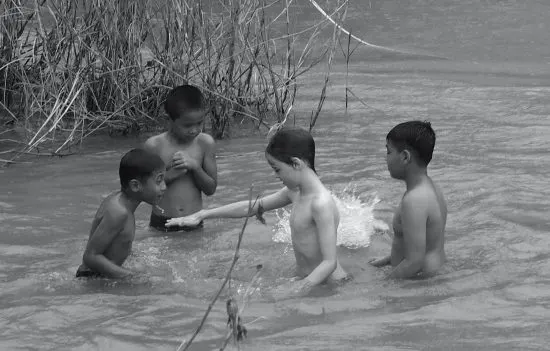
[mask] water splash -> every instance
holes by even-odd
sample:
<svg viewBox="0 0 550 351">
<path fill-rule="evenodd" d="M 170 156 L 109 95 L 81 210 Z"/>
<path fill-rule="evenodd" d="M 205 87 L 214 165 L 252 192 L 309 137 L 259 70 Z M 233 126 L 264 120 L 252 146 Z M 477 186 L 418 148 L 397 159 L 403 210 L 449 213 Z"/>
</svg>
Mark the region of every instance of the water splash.
<svg viewBox="0 0 550 351">
<path fill-rule="evenodd" d="M 385 232 L 389 230 L 388 224 L 374 217 L 374 207 L 381 201 L 375 193 L 371 194 L 367 202 L 362 202 L 355 193 L 355 187 L 347 185 L 342 191 L 333 191 L 334 198 L 340 213 L 340 222 L 338 232 L 337 245 L 354 249 L 362 247 L 369 247 L 372 235 L 377 232 Z M 285 209 L 277 211 L 278 220 L 274 227 L 272 239 L 275 242 L 291 244 L 291 233 L 289 224 L 290 212 Z"/>
</svg>

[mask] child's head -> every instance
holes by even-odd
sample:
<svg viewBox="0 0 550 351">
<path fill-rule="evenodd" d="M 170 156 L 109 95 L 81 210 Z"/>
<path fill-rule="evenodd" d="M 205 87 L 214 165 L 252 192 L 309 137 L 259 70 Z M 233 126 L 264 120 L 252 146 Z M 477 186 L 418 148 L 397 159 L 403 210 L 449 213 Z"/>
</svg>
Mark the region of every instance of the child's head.
<svg viewBox="0 0 550 351">
<path fill-rule="evenodd" d="M 271 138 L 266 149 L 266 158 L 280 179 L 285 183 L 285 179 L 289 178 L 291 170 L 297 171 L 308 168 L 316 172 L 314 163 L 315 153 L 315 143 L 313 138 L 310 133 L 303 129 L 299 128 L 292 128 L 284 127 L 275 133 Z"/>
<path fill-rule="evenodd" d="M 197 87 L 190 85 L 184 85 L 174 88 L 168 95 L 164 104 L 165 110 L 171 121 L 171 131 L 178 139 L 187 140 L 192 139 L 198 135 L 202 130 L 206 111 L 206 105 L 204 96 Z"/>
<path fill-rule="evenodd" d="M 123 156 L 120 162 L 119 170 L 119 174 L 122 191 L 142 201 L 152 204 L 157 203 L 161 198 L 166 187 L 164 180 L 165 166 L 163 161 L 158 155 L 143 149 L 132 149 Z"/>
<path fill-rule="evenodd" d="M 413 161 L 418 167 L 426 168 L 431 161 L 436 139 L 435 133 L 431 126 L 430 122 L 424 121 L 408 121 L 397 125 L 388 133 L 386 138 L 387 144 L 387 162 L 390 173 L 393 177 L 402 178 L 405 165 Z"/>
</svg>

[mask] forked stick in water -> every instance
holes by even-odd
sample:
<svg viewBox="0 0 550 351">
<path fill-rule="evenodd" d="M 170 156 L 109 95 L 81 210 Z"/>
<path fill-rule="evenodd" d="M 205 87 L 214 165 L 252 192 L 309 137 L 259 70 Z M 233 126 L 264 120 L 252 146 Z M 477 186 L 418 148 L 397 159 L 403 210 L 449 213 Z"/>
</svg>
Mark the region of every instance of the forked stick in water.
<svg viewBox="0 0 550 351">
<path fill-rule="evenodd" d="M 210 312 L 229 280 L 232 272 L 239 258 L 239 252 L 244 232 L 256 201 L 252 202 L 252 186 L 249 191 L 249 200 L 248 215 L 246 217 L 240 232 L 238 238 L 233 259 L 228 271 L 221 285 L 216 294 L 208 306 L 202 319 L 200 323 L 191 337 L 187 340 L 183 340 L 179 347 L 178 346 L 177 351 L 184 351 L 188 349 L 202 328 Z"/>
<path fill-rule="evenodd" d="M 242 321 L 240 316 L 246 306 L 247 299 L 252 293 L 252 288 L 259 277 L 263 267 L 261 264 L 256 267 L 257 271 L 251 280 L 243 296 L 240 308 L 236 303 L 235 298 L 230 298 L 227 302 L 228 323 L 231 329 L 229 330 L 219 351 L 223 351 L 231 339 L 237 344 L 237 348 L 240 349 L 238 342 L 247 336 L 247 330 Z M 247 324 L 253 323 L 251 322 Z"/>
</svg>

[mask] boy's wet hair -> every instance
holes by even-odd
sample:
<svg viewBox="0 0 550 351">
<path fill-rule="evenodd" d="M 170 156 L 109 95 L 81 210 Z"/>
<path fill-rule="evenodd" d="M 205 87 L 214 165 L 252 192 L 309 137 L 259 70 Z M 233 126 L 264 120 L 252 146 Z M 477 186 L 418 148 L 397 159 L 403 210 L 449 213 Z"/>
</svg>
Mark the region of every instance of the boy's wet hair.
<svg viewBox="0 0 550 351">
<path fill-rule="evenodd" d="M 205 109 L 205 99 L 201 91 L 197 87 L 190 85 L 181 85 L 171 90 L 164 103 L 164 108 L 170 119 L 174 121 L 180 117 L 182 112 L 193 110 L 201 110 Z"/>
<path fill-rule="evenodd" d="M 309 167 L 316 173 L 314 161 L 315 157 L 315 143 L 311 134 L 307 131 L 301 128 L 289 127 L 283 127 L 272 136 L 266 148 L 266 153 L 267 153 L 276 159 L 290 165 L 292 164 L 292 157 L 297 157 L 307 162 Z"/>
<path fill-rule="evenodd" d="M 120 182 L 123 189 L 128 187 L 129 184 L 132 179 L 143 181 L 152 175 L 154 171 L 163 170 L 165 167 L 164 163 L 158 155 L 146 150 L 137 148 L 139 149 L 132 149 L 123 156 L 120 162 L 119 171 Z"/>
<path fill-rule="evenodd" d="M 435 133 L 431 126 L 431 123 L 427 121 L 408 121 L 396 125 L 387 135 L 386 139 L 388 140 L 400 151 L 408 149 L 414 152 L 420 162 L 427 166 L 431 161 L 436 139 Z"/>
</svg>

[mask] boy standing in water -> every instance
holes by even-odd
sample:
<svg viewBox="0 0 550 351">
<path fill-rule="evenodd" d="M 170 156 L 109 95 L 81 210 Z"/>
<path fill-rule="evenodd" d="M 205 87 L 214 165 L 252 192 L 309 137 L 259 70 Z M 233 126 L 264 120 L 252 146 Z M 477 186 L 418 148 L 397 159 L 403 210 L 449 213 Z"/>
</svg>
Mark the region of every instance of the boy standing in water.
<svg viewBox="0 0 550 351">
<path fill-rule="evenodd" d="M 390 264 L 394 267 L 389 276 L 391 278 L 411 278 L 416 276 L 420 273 L 427 275 L 435 273 L 445 262 L 444 237 L 447 215 L 447 204 L 440 189 L 427 174 L 427 167 L 432 158 L 436 137 L 430 122 L 410 121 L 396 125 L 386 136 L 387 164 L 391 177 L 405 181 L 406 190 L 399 206 L 394 215 L 393 223 L 394 235 L 391 251 L 391 255 L 381 259 L 372 260 L 371 264 L 377 267 L 385 266 Z"/>
<path fill-rule="evenodd" d="M 135 222 L 134 213 L 140 202 L 146 202 L 154 206 L 159 202 L 166 187 L 164 181 L 164 164 L 158 156 L 142 149 L 133 149 L 124 155 L 120 162 L 119 173 L 121 190 L 110 195 L 103 200 L 93 220 L 88 242 L 83 257 L 83 262 L 77 271 L 76 277 L 92 277 L 121 278 L 129 276 L 133 273 L 121 266 L 130 253 L 135 233 Z"/>
<path fill-rule="evenodd" d="M 350 278 L 340 265 L 337 256 L 337 230 L 339 223 L 339 213 L 332 195 L 324 186 L 316 173 L 314 164 L 315 144 L 311 134 L 301 128 L 283 128 L 272 137 L 265 151 L 267 161 L 284 185 L 282 189 L 257 201 L 249 213 L 249 201 L 241 201 L 212 209 L 202 210 L 190 216 L 170 219 L 166 226 L 195 225 L 208 218 L 237 218 L 249 216 L 284 207 L 293 204 L 290 219 L 291 236 L 297 267 L 298 280 L 279 288 L 274 295 L 277 299 L 305 295 L 315 286 L 329 280 L 339 282 Z"/>
<path fill-rule="evenodd" d="M 165 178 L 167 188 L 159 207 L 153 207 L 150 219 L 150 226 L 160 231 L 187 231 L 202 227 L 202 222 L 192 226 L 175 226 L 168 228 L 164 225 L 169 218 L 185 216 L 201 210 L 203 205 L 202 194 L 213 195 L 217 186 L 217 167 L 215 157 L 215 142 L 211 136 L 202 132 L 204 119 L 207 112 L 203 95 L 198 88 L 188 85 L 175 87 L 168 95 L 164 107 L 170 119 L 170 127 L 168 131 L 148 139 L 145 144 L 146 149 L 160 156 L 167 166 Z"/>
</svg>

